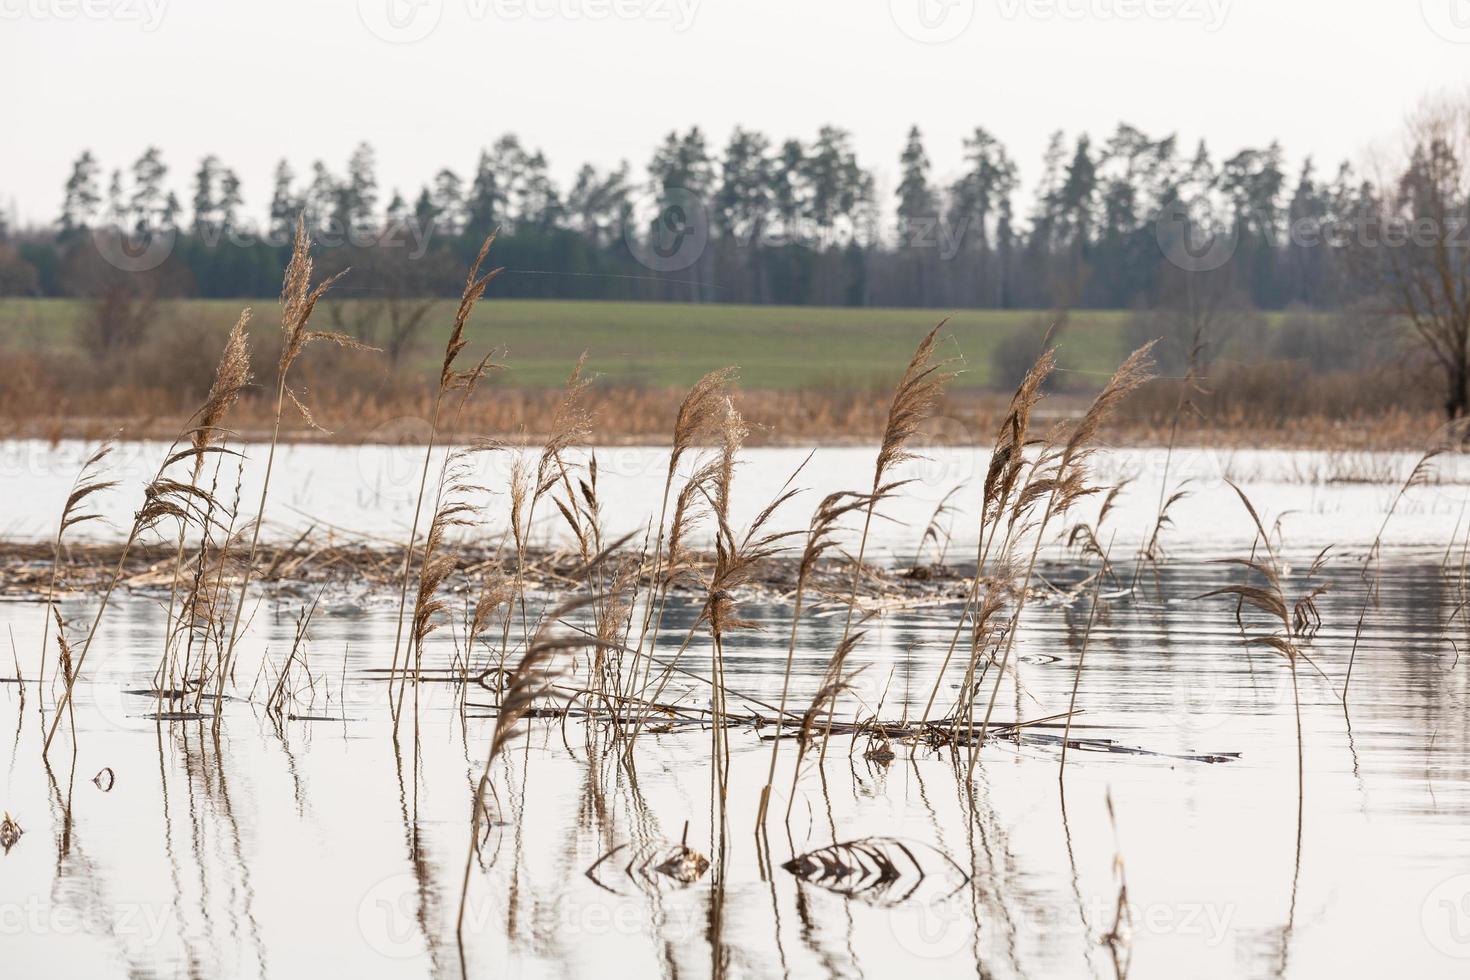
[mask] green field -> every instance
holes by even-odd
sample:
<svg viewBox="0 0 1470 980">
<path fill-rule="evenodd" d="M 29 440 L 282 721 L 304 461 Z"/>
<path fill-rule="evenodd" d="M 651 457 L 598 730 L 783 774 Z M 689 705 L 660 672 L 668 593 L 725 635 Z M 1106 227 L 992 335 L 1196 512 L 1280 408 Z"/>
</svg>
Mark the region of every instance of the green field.
<svg viewBox="0 0 1470 980">
<path fill-rule="evenodd" d="M 863 388 L 891 384 L 923 333 L 951 311 L 639 303 L 485 300 L 478 308 L 469 330 L 474 351 L 492 345 L 506 349 L 509 369 L 503 382 L 533 386 L 561 384 L 579 352 L 589 351 L 588 368 L 609 383 L 685 386 L 710 369 L 731 364 L 739 366 L 745 387 L 779 389 L 804 387 Z M 1025 329 L 1039 334 L 1049 319 L 1039 311 L 956 311 L 949 321 L 947 350 L 965 361 L 958 385 L 983 388 L 990 380 L 992 352 L 998 342 Z M 76 349 L 76 325 L 88 308 L 82 300 L 0 300 L 0 349 Z M 1065 369 L 1107 375 L 1125 354 L 1123 330 L 1127 312 L 1073 312 L 1061 340 L 1060 362 Z M 208 338 L 222 338 L 244 304 L 235 300 L 175 300 L 160 305 L 160 318 L 170 330 L 198 330 Z M 432 311 L 411 354 L 414 367 L 433 368 L 456 304 L 445 300 Z M 256 333 L 274 325 L 277 305 L 271 301 L 255 301 Z M 334 326 L 325 308 L 313 321 L 322 330 Z"/>
</svg>

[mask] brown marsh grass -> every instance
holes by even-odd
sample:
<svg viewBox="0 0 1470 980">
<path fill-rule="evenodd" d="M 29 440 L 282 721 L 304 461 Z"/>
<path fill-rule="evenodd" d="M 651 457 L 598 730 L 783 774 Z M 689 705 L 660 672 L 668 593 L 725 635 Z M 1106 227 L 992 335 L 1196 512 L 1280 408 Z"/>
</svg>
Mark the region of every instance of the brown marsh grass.
<svg viewBox="0 0 1470 980">
<path fill-rule="evenodd" d="M 1217 367 L 1206 394 L 1195 396 L 1175 429 L 1176 382 L 1150 384 L 1133 394 L 1104 430 L 1104 440 L 1116 445 L 1165 446 L 1169 444 L 1338 450 L 1419 449 L 1444 422 L 1440 406 L 1414 396 L 1423 385 L 1381 383 L 1360 375 L 1322 377 L 1258 368 L 1236 372 Z M 120 429 L 128 438 L 168 439 L 183 426 L 209 381 L 175 385 L 154 380 L 170 376 L 158 369 L 132 379 L 120 371 L 83 385 L 67 358 L 24 351 L 0 351 L 10 373 L 0 392 L 0 438 L 102 440 Z M 379 358 L 334 358 L 309 348 L 291 370 L 312 396 L 312 412 L 331 421 L 327 432 L 287 413 L 276 438 L 286 442 L 426 444 L 436 395 L 421 376 L 385 366 Z M 738 388 L 741 411 L 750 430 L 746 445 L 873 444 L 881 440 L 887 420 L 887 392 L 862 389 L 776 389 Z M 561 390 L 518 382 L 513 359 L 496 381 L 462 407 L 461 430 L 510 442 L 524 435 L 538 443 L 551 431 Z M 689 389 L 647 385 L 599 385 L 587 393 L 586 408 L 598 418 L 598 440 L 604 444 L 649 444 L 663 441 Z M 933 445 L 975 444 L 994 432 L 1009 409 L 1009 394 L 966 388 L 946 391 L 932 414 L 945 422 L 921 430 L 922 442 Z M 271 394 L 252 386 L 243 391 L 232 426 L 242 440 L 265 442 L 276 429 Z M 1047 424 L 1084 413 L 1091 398 L 1066 389 L 1049 395 Z M 279 339 L 265 336 L 257 341 L 251 373 L 270 378 Z M 1277 385 L 1291 392 L 1284 402 Z"/>
</svg>

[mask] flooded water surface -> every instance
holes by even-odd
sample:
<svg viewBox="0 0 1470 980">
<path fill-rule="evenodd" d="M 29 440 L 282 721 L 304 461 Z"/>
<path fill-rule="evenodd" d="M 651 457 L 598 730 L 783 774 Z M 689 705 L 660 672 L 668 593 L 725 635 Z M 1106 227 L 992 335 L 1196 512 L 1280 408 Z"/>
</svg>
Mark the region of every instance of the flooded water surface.
<svg viewBox="0 0 1470 980">
<path fill-rule="evenodd" d="M 897 733 L 956 711 L 968 655 L 968 625 L 954 649 L 974 565 L 977 486 L 986 458 L 943 450 L 915 469 L 914 492 L 880 511 L 868 557 L 892 568 L 929 567 L 924 591 L 869 604 L 824 752 L 819 734 L 797 768 L 798 740 L 781 739 L 764 837 L 755 833 L 791 639 L 791 589 L 742 587 L 733 596 L 749 628 L 728 634 L 717 659 L 696 592 L 676 592 L 664 611 L 655 671 L 677 663 L 657 700 L 681 709 L 648 713 L 632 748 L 589 697 L 533 714 L 492 764 L 475 848 L 473 806 L 499 715 L 499 634 L 465 658 L 461 595 L 423 646 L 421 683 L 406 683 L 397 725 L 390 709 L 399 595 L 343 575 L 326 588 L 281 582 L 251 593 L 248 627 L 221 706 L 160 699 L 156 687 L 170 590 L 141 583 L 114 596 L 47 764 L 40 749 L 58 700 L 52 679 L 37 684 L 43 631 L 57 632 L 34 596 L 0 603 L 13 647 L 0 689 L 0 804 L 21 832 L 0 857 L 0 947 L 7 976 L 104 977 L 690 977 L 1460 977 L 1470 970 L 1470 654 L 1463 485 L 1454 459 L 1397 503 L 1378 553 L 1369 552 L 1414 458 L 1194 450 L 1173 455 L 1121 450 L 1100 461 L 1108 484 L 1131 478 L 1101 523 L 1102 494 L 1048 533 L 1007 671 L 992 670 L 978 695 L 977 728 L 1000 676 L 988 738 L 978 751 Z M 412 519 L 412 449 L 288 448 L 266 536 L 285 541 L 305 531 L 400 539 Z M 6 522 L 12 540 L 46 540 L 83 449 L 15 443 L 5 447 Z M 1228 478 L 1258 506 L 1289 599 L 1308 597 L 1295 666 L 1269 643 L 1261 612 L 1213 591 L 1247 579 L 1248 569 L 1219 559 L 1264 557 L 1252 522 Z M 666 454 L 627 449 L 598 451 L 608 540 L 655 522 Z M 799 726 L 848 627 L 844 598 L 809 596 L 794 648 L 786 735 Z M 871 479 L 871 448 L 819 450 L 794 481 L 807 489 L 779 527 L 803 529 L 817 497 Z M 747 524 L 804 460 L 806 452 L 758 449 L 744 454 L 731 523 Z M 112 540 L 139 502 L 128 496 L 160 448 L 134 445 L 92 541 Z M 96 615 L 96 595 L 67 595 L 58 610 L 75 645 Z M 1094 579 L 1100 558 L 1064 541 L 1079 520 L 1111 551 L 1113 574 Z M 1190 481 L 1147 563 L 1160 488 Z M 723 672 L 726 749 L 706 722 L 715 672 Z M 504 535 L 503 500 L 495 496 L 471 534 Z M 504 631 L 514 660 L 530 631 L 516 610 Z M 509 464 L 488 462 L 478 481 L 500 493 Z M 850 727 L 864 718 L 894 724 L 892 740 Z M 598 656 L 591 647 L 575 651 L 574 688 Z M 563 541 L 558 520 L 537 518 L 538 541 Z M 1064 781 L 1058 767 L 1075 684 Z M 841 547 L 855 549 L 858 527 L 847 521 Z M 298 644 L 303 608 L 316 607 Z"/>
</svg>

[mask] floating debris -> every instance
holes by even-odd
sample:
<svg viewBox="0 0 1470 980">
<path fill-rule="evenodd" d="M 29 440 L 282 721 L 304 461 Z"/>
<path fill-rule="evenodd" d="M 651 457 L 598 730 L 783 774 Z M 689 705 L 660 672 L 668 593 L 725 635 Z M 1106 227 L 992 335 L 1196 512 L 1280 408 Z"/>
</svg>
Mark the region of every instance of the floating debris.
<svg viewBox="0 0 1470 980">
<path fill-rule="evenodd" d="M 23 833 L 22 827 L 6 811 L 0 823 L 0 845 L 6 854 L 18 842 Z"/>
<path fill-rule="evenodd" d="M 706 874 L 710 865 L 707 857 L 687 846 L 688 824 L 686 820 L 682 838 L 677 844 L 669 842 L 649 842 L 634 847 L 628 844 L 618 845 L 598 859 L 585 873 L 590 880 L 609 891 L 617 891 L 598 877 L 597 870 L 616 854 L 632 848 L 632 855 L 622 870 L 625 875 L 641 888 L 649 885 L 656 887 L 666 880 L 685 885 L 698 881 Z"/>
<path fill-rule="evenodd" d="M 864 759 L 877 765 L 886 766 L 892 763 L 896 757 L 888 740 L 882 737 L 871 740 L 863 755 Z"/>
<path fill-rule="evenodd" d="M 115 783 L 115 772 L 109 767 L 105 767 L 98 772 L 92 781 L 96 785 L 98 789 L 105 793 L 111 791 Z"/>
<path fill-rule="evenodd" d="M 681 843 L 673 848 L 671 853 L 653 867 L 653 871 L 684 884 L 689 884 L 702 878 L 709 868 L 709 860 L 703 855 Z"/>
</svg>

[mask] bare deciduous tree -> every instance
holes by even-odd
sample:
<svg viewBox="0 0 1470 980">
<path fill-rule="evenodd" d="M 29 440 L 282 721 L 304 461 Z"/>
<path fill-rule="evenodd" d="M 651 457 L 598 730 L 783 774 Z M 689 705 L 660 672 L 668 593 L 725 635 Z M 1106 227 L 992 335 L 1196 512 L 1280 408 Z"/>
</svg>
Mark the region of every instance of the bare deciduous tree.
<svg viewBox="0 0 1470 980">
<path fill-rule="evenodd" d="M 1452 98 L 1443 97 L 1425 102 L 1406 124 L 1408 160 L 1382 191 L 1380 225 L 1373 239 L 1384 284 L 1390 312 L 1406 320 L 1443 375 L 1446 415 L 1452 420 L 1470 414 L 1470 239 L 1470 94 Z"/>
<path fill-rule="evenodd" d="M 352 267 L 356 278 L 363 283 L 353 298 L 326 305 L 328 317 L 335 328 L 383 350 L 392 365 L 396 366 L 415 341 L 420 329 L 446 284 L 454 281 L 453 266 L 440 251 L 418 252 L 405 246 L 382 243 L 364 248 L 343 249 L 323 265 L 334 269 Z"/>
</svg>

